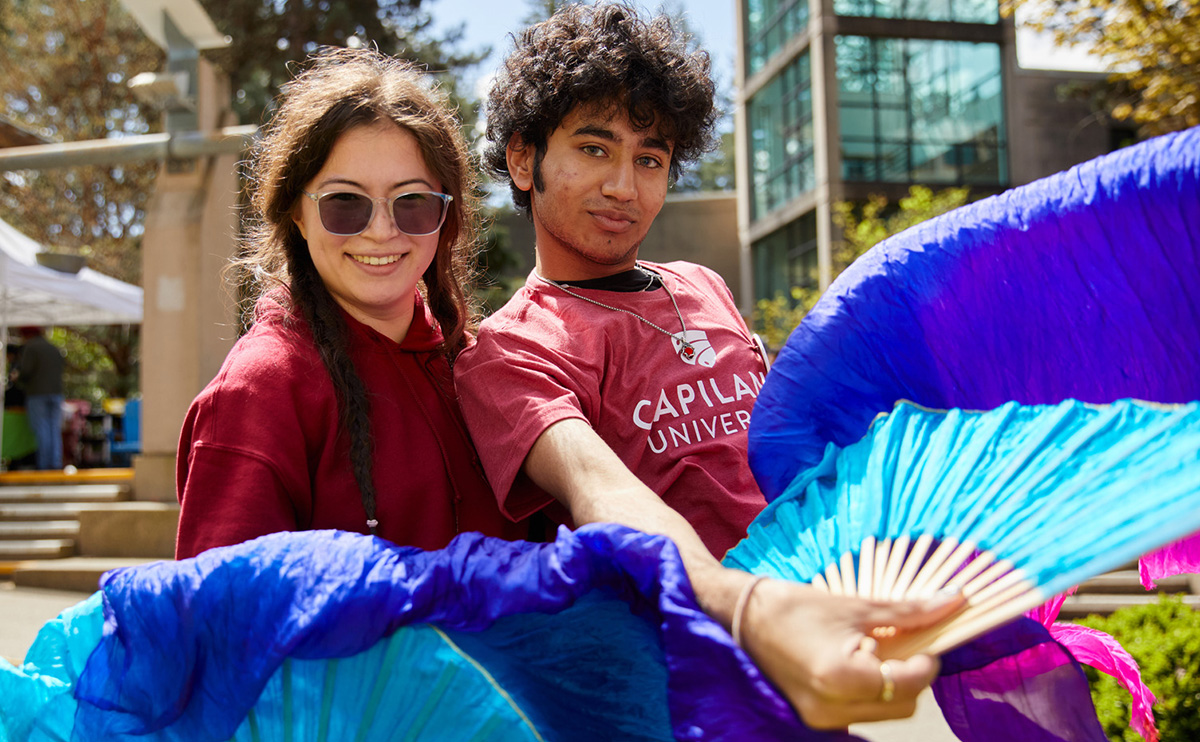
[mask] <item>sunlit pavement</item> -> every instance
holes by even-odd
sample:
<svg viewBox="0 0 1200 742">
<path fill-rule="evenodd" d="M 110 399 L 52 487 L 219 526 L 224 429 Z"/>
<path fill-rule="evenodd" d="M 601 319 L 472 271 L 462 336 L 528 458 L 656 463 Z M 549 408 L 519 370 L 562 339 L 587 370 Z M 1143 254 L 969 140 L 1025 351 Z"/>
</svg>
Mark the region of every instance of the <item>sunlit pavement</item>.
<svg viewBox="0 0 1200 742">
<path fill-rule="evenodd" d="M 904 720 L 852 725 L 850 731 L 870 742 L 958 742 L 958 738 L 951 732 L 930 690 L 926 690 L 919 698 L 916 712 L 913 717 Z"/>
<path fill-rule="evenodd" d="M 17 588 L 9 581 L 0 581 L 0 657 L 16 662 L 22 661 L 43 623 L 57 616 L 64 609 L 88 597 L 88 593 L 30 588 Z"/>
</svg>

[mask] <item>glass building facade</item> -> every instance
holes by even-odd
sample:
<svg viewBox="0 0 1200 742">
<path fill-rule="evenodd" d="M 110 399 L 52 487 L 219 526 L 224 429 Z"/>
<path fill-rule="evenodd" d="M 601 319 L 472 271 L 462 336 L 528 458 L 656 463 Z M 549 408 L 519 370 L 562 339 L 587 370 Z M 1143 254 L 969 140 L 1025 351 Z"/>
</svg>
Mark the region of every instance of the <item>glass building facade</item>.
<svg viewBox="0 0 1200 742">
<path fill-rule="evenodd" d="M 1010 53 L 996 0 L 832 0 L 833 17 L 819 15 L 820 5 L 804 0 L 739 0 L 744 64 L 739 82 L 744 92 L 742 161 L 744 214 L 748 214 L 749 264 L 755 300 L 790 295 L 793 287 L 814 286 L 829 278 L 818 267 L 832 265 L 832 243 L 839 231 L 831 219 L 837 201 L 863 199 L 872 193 L 902 194 L 908 185 L 968 185 L 985 192 L 1006 187 L 1010 181 L 1008 128 L 1006 120 L 1005 60 Z M 813 79 L 813 58 L 820 50 L 824 56 L 822 79 Z M 817 163 L 827 163 L 818 182 Z"/>
<path fill-rule="evenodd" d="M 878 17 L 903 19 L 996 24 L 999 20 L 999 6 L 996 0 L 833 0 L 834 13 L 839 16 L 866 17 Z"/>
<path fill-rule="evenodd" d="M 813 187 L 815 183 L 812 91 L 809 56 L 806 52 L 793 60 L 756 95 L 749 104 L 747 115 L 750 141 L 751 203 L 752 219 L 763 216 Z"/>
<path fill-rule="evenodd" d="M 1006 181 L 1006 144 L 1000 50 L 998 44 L 929 40 L 840 36 L 836 37 L 836 58 L 842 174 L 847 181 L 941 184 L 975 184 L 998 185 Z"/>
<path fill-rule="evenodd" d="M 748 74 L 754 74 L 790 40 L 806 29 L 809 15 L 808 0 L 746 0 L 743 4 L 745 36 L 744 51 Z"/>
<path fill-rule="evenodd" d="M 811 211 L 755 243 L 753 255 L 754 265 L 755 294 L 757 298 L 790 297 L 792 287 L 816 287 L 818 282 L 817 226 L 815 213 Z"/>
</svg>

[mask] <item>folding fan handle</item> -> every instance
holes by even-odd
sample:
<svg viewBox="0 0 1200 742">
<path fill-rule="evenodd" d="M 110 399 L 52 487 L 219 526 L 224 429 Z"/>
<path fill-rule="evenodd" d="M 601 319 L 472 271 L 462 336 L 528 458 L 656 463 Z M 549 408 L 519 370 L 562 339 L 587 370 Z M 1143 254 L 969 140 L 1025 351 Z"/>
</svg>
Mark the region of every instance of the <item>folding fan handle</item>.
<svg viewBox="0 0 1200 742">
<path fill-rule="evenodd" d="M 923 534 L 913 542 L 906 536 L 877 542 L 873 536 L 865 538 L 857 554 L 848 552 L 826 566 L 824 574 L 815 576 L 812 582 L 814 586 L 833 594 L 860 597 L 871 600 L 928 600 L 943 592 L 961 593 L 966 600 L 963 608 L 932 627 L 913 632 L 904 632 L 888 626 L 875 627 L 865 648 L 885 659 L 906 659 L 919 654 L 942 654 L 1017 617 L 1045 601 L 1047 597 L 1008 561 L 997 561 L 993 553 L 978 550 L 975 545 L 947 538 L 933 548 L 935 539 Z"/>
</svg>

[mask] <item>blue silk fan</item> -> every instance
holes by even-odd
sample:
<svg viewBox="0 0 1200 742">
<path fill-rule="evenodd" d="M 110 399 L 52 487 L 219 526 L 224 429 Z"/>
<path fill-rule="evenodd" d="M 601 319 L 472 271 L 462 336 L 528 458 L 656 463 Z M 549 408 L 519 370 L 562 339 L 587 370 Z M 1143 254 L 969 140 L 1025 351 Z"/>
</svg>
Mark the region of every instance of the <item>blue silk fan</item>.
<svg viewBox="0 0 1200 742">
<path fill-rule="evenodd" d="M 668 675 L 655 600 L 685 624 L 698 613 L 679 604 L 682 566 L 671 542 L 613 526 L 560 534 L 555 543 L 507 542 L 466 533 L 444 549 L 428 553 L 362 535 L 328 531 L 282 533 L 206 552 L 188 561 L 155 563 L 107 574 L 101 591 L 45 625 L 20 668 L 0 660 L 0 742 L 86 742 L 92 740 L 156 742 L 418 742 L 422 741 L 523 742 L 624 739 L 663 742 L 674 738 L 668 711 Z M 654 588 L 645 594 L 629 590 L 632 583 Z"/>
<path fill-rule="evenodd" d="M 229 699 L 214 698 L 224 713 L 185 713 L 182 722 L 149 732 L 143 720 L 102 727 L 104 739 L 330 742 L 335 741 L 387 741 L 538 742 L 577 735 L 588 740 L 615 731 L 627 739 L 670 740 L 666 715 L 665 672 L 653 628 L 633 618 L 624 602 L 589 597 L 555 615 L 536 614 L 502 618 L 486 632 L 453 631 L 426 624 L 406 626 L 352 656 L 317 659 L 283 658 L 231 737 L 219 729 L 230 717 L 225 711 L 238 693 L 229 690 Z M 33 692 L 20 706 L 37 707 L 45 697 L 70 689 L 99 642 L 104 622 L 99 592 L 44 627 L 31 663 L 40 663 L 40 684 L 8 685 L 0 677 L 0 688 L 16 695 Z M 100 733 L 96 725 L 79 726 L 77 701 L 65 692 L 17 738 L 30 742 L 69 742 Z M 581 640 L 572 625 L 608 639 Z M 10 697 L 0 704 L 0 716 L 19 707 Z M 7 742 L 4 719 L 0 717 L 0 740 Z M 581 654 L 596 664 L 576 666 Z M 61 677 L 51 678 L 51 673 L 68 668 Z M 631 715 L 631 705 L 643 713 Z"/>
<path fill-rule="evenodd" d="M 1126 400 L 1098 406 L 1070 400 L 1056 405 L 1030 406 L 1011 403 L 983 412 L 929 410 L 904 401 L 876 419 L 863 439 L 842 449 L 830 443 L 821 462 L 797 476 L 751 525 L 747 538 L 727 554 L 725 564 L 752 572 L 814 584 L 833 593 L 894 600 L 930 598 L 943 589 L 960 590 L 967 599 L 966 609 L 934 629 L 898 638 L 885 649 L 890 656 L 904 657 L 921 652 L 942 653 L 1024 613 L 1071 586 L 1130 561 L 1148 551 L 1200 529 L 1200 404 L 1162 405 Z"/>
</svg>

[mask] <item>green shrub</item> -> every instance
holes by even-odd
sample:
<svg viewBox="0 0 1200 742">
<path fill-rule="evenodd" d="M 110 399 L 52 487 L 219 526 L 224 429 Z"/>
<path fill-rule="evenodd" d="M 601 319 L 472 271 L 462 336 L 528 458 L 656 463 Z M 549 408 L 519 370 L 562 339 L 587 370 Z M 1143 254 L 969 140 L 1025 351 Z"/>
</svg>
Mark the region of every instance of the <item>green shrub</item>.
<svg viewBox="0 0 1200 742">
<path fill-rule="evenodd" d="M 1112 634 L 1139 663 L 1143 680 L 1158 699 L 1153 708 L 1161 742 L 1195 742 L 1200 739 L 1200 612 L 1184 605 L 1180 596 L 1163 596 L 1158 603 L 1123 608 L 1106 617 L 1091 616 L 1077 623 Z M 1141 737 L 1130 728 L 1130 696 L 1113 678 L 1085 666 L 1098 716 L 1110 741 L 1141 742 Z"/>
</svg>

